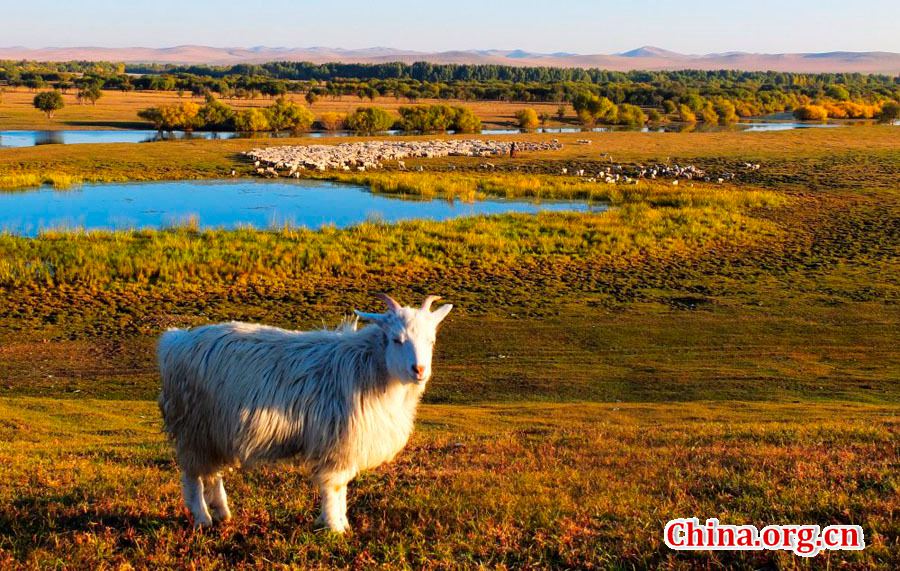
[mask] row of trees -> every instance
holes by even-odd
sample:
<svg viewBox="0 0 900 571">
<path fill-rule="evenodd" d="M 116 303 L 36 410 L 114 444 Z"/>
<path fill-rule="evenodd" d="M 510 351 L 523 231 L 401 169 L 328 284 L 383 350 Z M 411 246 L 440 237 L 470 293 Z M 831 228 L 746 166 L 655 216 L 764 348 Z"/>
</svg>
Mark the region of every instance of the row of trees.
<svg viewBox="0 0 900 571">
<path fill-rule="evenodd" d="M 440 105 L 400 107 L 398 118 L 382 108 L 372 107 L 360 107 L 350 114 L 322 113 L 317 122 L 314 115 L 308 108 L 281 96 L 270 107 L 235 110 L 209 94 L 203 105 L 188 101 L 148 108 L 137 113 L 139 117 L 152 123 L 155 128 L 163 130 L 203 130 L 248 132 L 271 131 L 307 131 L 316 123 L 322 128 L 329 130 L 346 129 L 362 134 L 370 134 L 397 128 L 409 132 L 441 132 L 449 130 L 468 133 L 481 131 L 481 122 L 469 108 Z"/>
<path fill-rule="evenodd" d="M 819 121 L 834 118 L 866 119 L 877 118 L 882 121 L 894 121 L 900 118 L 900 103 L 893 101 L 888 101 L 881 104 L 869 104 L 850 101 L 845 101 L 838 103 L 834 103 L 826 101 L 819 101 L 813 103 L 800 106 L 795 109 L 793 113 L 796 118 L 802 120 Z"/>
<path fill-rule="evenodd" d="M 124 66 L 128 73 L 145 73 L 139 77 L 122 73 L 122 67 L 111 64 L 39 64 L 32 62 L 0 62 L 0 81 L 14 85 L 63 87 L 78 82 L 95 82 L 105 89 L 147 89 L 189 92 L 198 95 L 216 93 L 223 98 L 278 97 L 290 92 L 307 94 L 310 105 L 322 97 L 357 96 L 363 101 L 385 96 L 414 101 L 425 98 L 469 100 L 498 100 L 568 102 L 584 92 L 608 99 L 617 105 L 626 104 L 672 113 L 664 108 L 667 101 L 677 106 L 686 105 L 699 111 L 692 101 L 698 98 L 706 100 L 726 99 L 732 102 L 738 116 L 750 116 L 795 109 L 816 100 L 853 101 L 871 104 L 900 99 L 900 78 L 881 75 L 845 74 L 801 74 L 766 72 L 704 71 L 614 72 L 598 70 L 419 64 L 313 64 L 298 62 L 276 62 L 267 64 L 220 67 L 142 65 Z"/>
<path fill-rule="evenodd" d="M 254 108 L 237 111 L 209 95 L 202 106 L 191 101 L 187 101 L 145 109 L 138 112 L 139 117 L 152 123 L 157 129 L 168 130 L 189 130 L 200 129 L 220 131 L 306 131 L 314 124 L 314 115 L 305 107 L 283 97 L 276 99 L 272 106 L 264 108 Z"/>
</svg>

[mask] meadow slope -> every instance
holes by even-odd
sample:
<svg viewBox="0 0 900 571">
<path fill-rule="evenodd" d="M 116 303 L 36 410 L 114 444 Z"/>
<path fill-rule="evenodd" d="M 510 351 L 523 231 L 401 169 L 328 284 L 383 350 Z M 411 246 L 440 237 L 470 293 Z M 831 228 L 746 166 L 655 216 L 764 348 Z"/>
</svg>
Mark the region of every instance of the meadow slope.
<svg viewBox="0 0 900 571">
<path fill-rule="evenodd" d="M 711 169 L 732 169 L 749 160 L 763 165 L 731 185 L 644 185 L 596 190 L 615 207 L 604 215 L 552 214 L 391 225 L 369 223 L 350 229 L 201 231 L 188 227 L 159 232 L 48 233 L 36 239 L 0 237 L 0 565 L 28 567 L 364 567 L 382 564 L 395 568 L 528 567 L 574 568 L 824 567 L 893 569 L 900 565 L 898 506 L 900 359 L 895 340 L 900 324 L 900 133 L 888 126 L 771 133 L 605 134 L 562 136 L 562 151 L 498 160 L 495 172 L 483 172 L 477 159 L 411 160 L 424 174 L 377 173 L 361 179 L 397 193 L 452 195 L 474 187 L 487 194 L 526 192 L 530 176 L 543 188 L 578 195 L 585 184 L 559 174 L 562 168 L 594 168 L 607 152 L 618 161 L 683 161 Z M 161 329 L 231 319 L 307 328 L 335 322 L 354 308 L 375 309 L 374 292 L 384 290 L 409 303 L 427 293 L 440 293 L 457 306 L 440 333 L 434 371 L 413 439 L 396 463 L 363 476 L 350 490 L 352 534 L 338 539 L 311 529 L 316 495 L 296 466 L 271 467 L 230 477 L 236 520 L 220 528 L 194 534 L 179 503 L 174 459 L 159 430 L 152 343 Z M 85 180 L 208 178 L 252 170 L 240 157 L 251 141 L 190 142 L 13 149 L 0 152 L 0 178 L 55 173 Z M 864 552 L 831 552 L 807 562 L 784 552 L 673 553 L 660 542 L 666 519 L 716 516 L 730 523 L 853 523 L 863 526 L 869 546 Z"/>
</svg>

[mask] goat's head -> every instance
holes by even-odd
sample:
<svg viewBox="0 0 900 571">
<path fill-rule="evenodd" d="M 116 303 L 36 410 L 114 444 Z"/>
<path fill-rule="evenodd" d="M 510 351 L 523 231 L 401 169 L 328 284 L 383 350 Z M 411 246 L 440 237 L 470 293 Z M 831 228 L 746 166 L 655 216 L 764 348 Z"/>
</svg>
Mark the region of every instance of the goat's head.
<svg viewBox="0 0 900 571">
<path fill-rule="evenodd" d="M 379 326 L 385 337 L 385 359 L 388 371 L 392 378 L 408 383 L 424 383 L 431 377 L 431 365 L 434 345 L 438 326 L 454 306 L 447 304 L 441 306 L 435 310 L 431 310 L 432 303 L 440 298 L 436 296 L 428 296 L 420 308 L 403 307 L 388 295 L 382 293 L 381 298 L 387 305 L 387 312 L 378 314 L 374 313 L 355 312 L 360 318 L 371 321 Z"/>
</svg>

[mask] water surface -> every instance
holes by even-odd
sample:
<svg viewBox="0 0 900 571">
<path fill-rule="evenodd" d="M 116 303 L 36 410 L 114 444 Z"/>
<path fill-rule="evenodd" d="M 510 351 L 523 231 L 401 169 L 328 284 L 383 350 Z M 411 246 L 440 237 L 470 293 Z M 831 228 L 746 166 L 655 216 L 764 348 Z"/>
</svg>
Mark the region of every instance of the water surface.
<svg viewBox="0 0 900 571">
<path fill-rule="evenodd" d="M 369 220 L 392 222 L 416 219 L 443 220 L 465 216 L 548 211 L 601 212 L 607 205 L 573 201 L 543 201 L 492 199 L 470 203 L 442 200 L 412 200 L 371 193 L 366 187 L 319 181 L 250 179 L 245 180 L 177 181 L 85 184 L 70 190 L 57 191 L 47 187 L 34 190 L 0 193 L 0 230 L 33 237 L 45 229 L 73 228 L 96 229 L 130 229 L 163 228 L 193 220 L 202 228 L 234 228 L 250 226 L 263 229 L 288 225 L 318 228 L 327 225 L 345 227 Z"/>
</svg>

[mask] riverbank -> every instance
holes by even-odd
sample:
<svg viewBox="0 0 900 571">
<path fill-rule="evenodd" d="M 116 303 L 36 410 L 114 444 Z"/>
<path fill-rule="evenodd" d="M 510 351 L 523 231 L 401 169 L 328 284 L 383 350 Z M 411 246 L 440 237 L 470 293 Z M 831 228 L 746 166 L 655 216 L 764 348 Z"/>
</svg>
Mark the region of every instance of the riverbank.
<svg viewBox="0 0 900 571">
<path fill-rule="evenodd" d="M 879 125 L 852 128 L 750 133 L 641 133 L 637 132 L 538 134 L 483 137 L 439 135 L 404 138 L 409 141 L 462 138 L 491 139 L 502 141 L 530 140 L 548 142 L 558 139 L 564 148 L 535 155 L 521 152 L 517 158 L 491 161 L 499 168 L 537 169 L 541 172 L 561 173 L 563 168 L 574 174 L 577 170 L 609 166 L 610 161 L 651 163 L 682 162 L 694 164 L 711 171 L 737 171 L 744 162 L 760 163 L 765 168 L 747 181 L 754 182 L 782 173 L 789 177 L 794 156 L 807 161 L 833 162 L 827 156 L 857 153 L 888 154 L 900 144 L 900 128 Z M 239 175 L 253 175 L 256 167 L 241 154 L 261 145 L 256 139 L 198 140 L 137 144 L 58 145 L 5 149 L 0 154 L 0 189 L 17 187 L 15 177 L 32 176 L 30 184 L 53 177 L 88 182 L 119 182 L 129 180 L 153 180 L 219 178 L 230 176 L 233 170 Z M 478 169 L 484 158 L 449 157 L 441 159 L 410 159 L 406 167 L 442 171 L 451 166 L 460 169 Z M 266 146 L 351 143 L 373 140 L 365 138 L 344 137 L 331 139 L 279 139 Z"/>
</svg>

